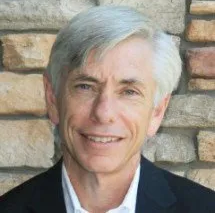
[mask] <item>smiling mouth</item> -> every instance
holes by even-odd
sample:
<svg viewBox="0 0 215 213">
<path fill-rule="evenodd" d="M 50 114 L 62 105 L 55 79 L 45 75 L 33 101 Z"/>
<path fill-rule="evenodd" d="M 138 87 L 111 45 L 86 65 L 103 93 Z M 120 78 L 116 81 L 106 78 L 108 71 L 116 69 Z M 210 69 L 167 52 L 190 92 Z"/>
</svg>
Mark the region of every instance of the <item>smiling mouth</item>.
<svg viewBox="0 0 215 213">
<path fill-rule="evenodd" d="M 118 137 L 114 137 L 108 136 L 110 137 L 104 136 L 100 136 L 86 135 L 82 134 L 82 136 L 83 136 L 89 140 L 96 143 L 106 143 L 117 142 L 123 138 Z"/>
</svg>

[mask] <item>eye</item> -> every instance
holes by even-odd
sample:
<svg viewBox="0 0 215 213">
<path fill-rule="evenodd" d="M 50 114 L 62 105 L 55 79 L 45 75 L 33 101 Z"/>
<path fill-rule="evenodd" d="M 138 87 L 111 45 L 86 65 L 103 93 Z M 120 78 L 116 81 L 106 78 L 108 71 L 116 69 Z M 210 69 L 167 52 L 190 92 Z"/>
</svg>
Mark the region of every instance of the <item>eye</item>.
<svg viewBox="0 0 215 213">
<path fill-rule="evenodd" d="M 125 95 L 130 95 L 128 96 L 137 95 L 139 94 L 134 90 L 130 89 L 126 89 L 124 92 Z"/>
<path fill-rule="evenodd" d="M 75 86 L 75 88 L 83 90 L 89 90 L 91 87 L 91 85 L 87 84 L 79 84 Z"/>
</svg>

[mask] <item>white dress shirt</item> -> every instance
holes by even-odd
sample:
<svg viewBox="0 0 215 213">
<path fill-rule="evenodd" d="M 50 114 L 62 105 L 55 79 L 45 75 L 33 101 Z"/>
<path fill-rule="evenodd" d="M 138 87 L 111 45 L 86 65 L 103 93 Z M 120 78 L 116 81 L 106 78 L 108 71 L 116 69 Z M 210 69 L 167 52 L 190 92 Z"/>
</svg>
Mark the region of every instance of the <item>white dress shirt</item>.
<svg viewBox="0 0 215 213">
<path fill-rule="evenodd" d="M 72 184 L 69 179 L 64 163 L 63 162 L 62 169 L 62 184 L 64 197 L 66 208 L 67 213 L 90 213 L 83 209 L 82 207 L 77 196 Z M 139 165 L 136 171 L 128 191 L 122 203 L 117 208 L 109 210 L 107 213 L 135 213 L 136 201 L 137 192 L 139 180 L 140 172 L 140 165 Z"/>
</svg>

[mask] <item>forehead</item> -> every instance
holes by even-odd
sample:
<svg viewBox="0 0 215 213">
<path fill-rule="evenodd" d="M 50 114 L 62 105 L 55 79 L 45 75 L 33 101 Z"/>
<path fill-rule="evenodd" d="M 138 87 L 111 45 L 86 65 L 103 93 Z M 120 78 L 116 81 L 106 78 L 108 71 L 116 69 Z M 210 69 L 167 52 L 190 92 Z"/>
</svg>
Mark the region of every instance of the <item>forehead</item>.
<svg viewBox="0 0 215 213">
<path fill-rule="evenodd" d="M 151 44 L 148 41 L 138 37 L 132 37 L 121 42 L 113 48 L 104 53 L 101 57 L 97 57 L 97 53 L 95 49 L 90 52 L 85 63 L 82 68 L 72 74 L 74 76 L 80 74 L 84 74 L 88 75 L 93 76 L 102 80 L 109 78 L 120 79 L 130 78 L 147 79 L 152 77 L 153 63 L 153 52 Z"/>
</svg>

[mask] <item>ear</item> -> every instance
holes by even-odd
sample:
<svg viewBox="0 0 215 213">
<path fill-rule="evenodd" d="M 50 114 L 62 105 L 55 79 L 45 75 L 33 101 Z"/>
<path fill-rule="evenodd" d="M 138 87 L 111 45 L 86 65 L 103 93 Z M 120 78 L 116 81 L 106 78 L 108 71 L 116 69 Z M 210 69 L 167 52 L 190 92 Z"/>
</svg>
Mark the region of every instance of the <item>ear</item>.
<svg viewBox="0 0 215 213">
<path fill-rule="evenodd" d="M 45 92 L 45 96 L 47 109 L 49 117 L 53 124 L 57 125 L 59 122 L 59 116 L 58 112 L 56 96 L 55 95 L 51 84 L 49 79 L 47 75 L 44 74 L 43 76 L 43 80 Z"/>
<path fill-rule="evenodd" d="M 160 102 L 153 110 L 149 126 L 147 134 L 148 137 L 151 137 L 155 135 L 157 131 L 160 126 L 162 120 L 164 116 L 164 114 L 168 105 L 169 101 L 171 97 L 171 95 L 169 94 L 165 96 Z"/>
</svg>

